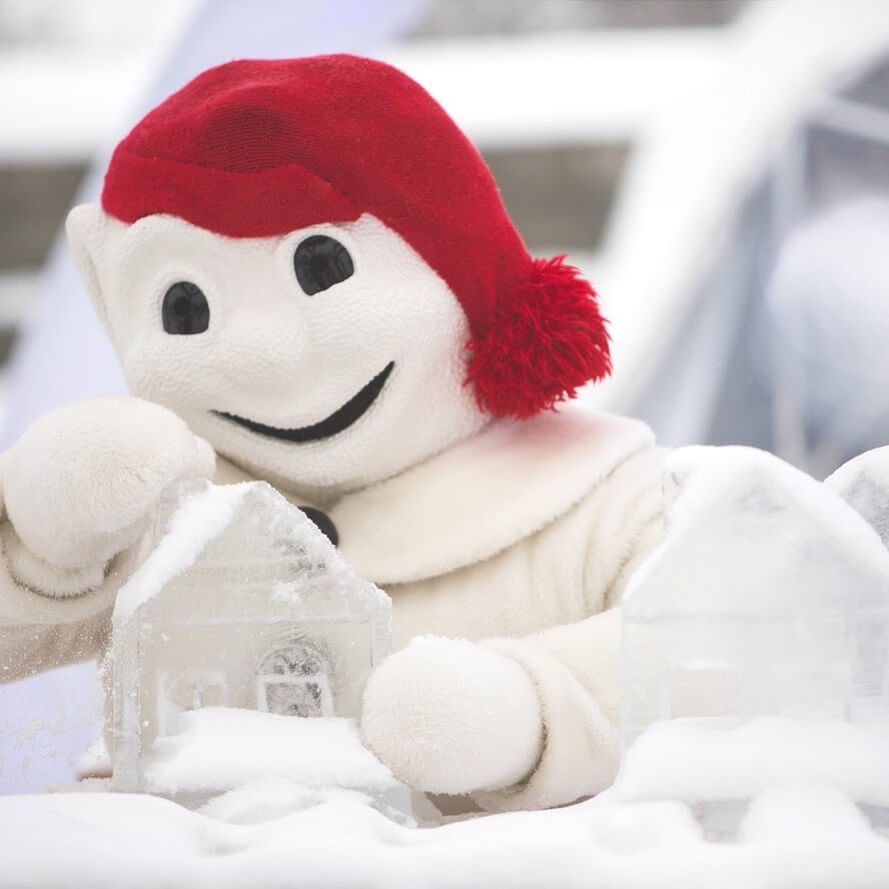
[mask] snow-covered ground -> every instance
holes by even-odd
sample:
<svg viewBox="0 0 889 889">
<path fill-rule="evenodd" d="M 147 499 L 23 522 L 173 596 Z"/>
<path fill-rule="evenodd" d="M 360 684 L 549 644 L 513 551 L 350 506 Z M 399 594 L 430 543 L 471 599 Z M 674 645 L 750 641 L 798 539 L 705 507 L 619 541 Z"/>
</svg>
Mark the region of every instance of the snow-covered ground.
<svg viewBox="0 0 889 889">
<path fill-rule="evenodd" d="M 96 792 L 64 792 L 0 798 L 0 884 L 18 887 L 199 887 L 386 887 L 486 887 L 652 889 L 798 889 L 884 889 L 889 883 L 889 840 L 875 833 L 857 807 L 830 785 L 777 785 L 756 796 L 743 818 L 737 843 L 707 842 L 689 806 L 677 801 L 626 802 L 621 799 L 621 785 L 593 800 L 557 810 L 490 815 L 430 828 L 405 828 L 384 817 L 353 791 L 309 789 L 282 779 L 264 779 L 233 790 L 195 812 L 158 797 Z M 106 789 L 99 780 L 78 788 L 83 791 Z"/>
</svg>

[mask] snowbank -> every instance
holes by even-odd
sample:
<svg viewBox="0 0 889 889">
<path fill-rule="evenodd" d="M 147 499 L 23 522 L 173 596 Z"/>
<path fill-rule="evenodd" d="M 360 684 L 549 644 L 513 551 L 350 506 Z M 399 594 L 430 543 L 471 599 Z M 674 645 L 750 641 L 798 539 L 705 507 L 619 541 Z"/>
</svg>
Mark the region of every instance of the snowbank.
<svg viewBox="0 0 889 889">
<path fill-rule="evenodd" d="M 754 802 L 744 827 L 743 843 L 737 845 L 705 843 L 687 806 L 672 802 L 622 804 L 611 794 L 565 809 L 484 817 L 425 830 L 402 828 L 343 792 L 305 809 L 306 796 L 279 784 L 266 808 L 259 797 L 273 788 L 251 791 L 251 812 L 230 824 L 155 797 L 105 793 L 55 794 L 0 798 L 0 881 L 4 886 L 85 888 L 187 886 L 191 889 L 241 887 L 366 887 L 370 889 L 488 887 L 503 889 L 592 889 L 677 889 L 879 889 L 889 884 L 889 842 L 873 833 L 850 803 L 828 789 L 775 789 Z"/>
</svg>

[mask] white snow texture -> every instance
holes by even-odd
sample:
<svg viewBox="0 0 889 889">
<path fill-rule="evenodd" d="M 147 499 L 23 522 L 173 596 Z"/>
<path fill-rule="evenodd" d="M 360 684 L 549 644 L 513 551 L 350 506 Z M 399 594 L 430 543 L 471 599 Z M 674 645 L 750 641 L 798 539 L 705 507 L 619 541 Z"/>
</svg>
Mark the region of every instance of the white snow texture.
<svg viewBox="0 0 889 889">
<path fill-rule="evenodd" d="M 0 798 L 0 880 L 4 886 L 99 889 L 103 887 L 266 887 L 412 887 L 496 886 L 500 889 L 592 889 L 677 889 L 881 889 L 889 884 L 889 841 L 874 834 L 855 806 L 830 787 L 777 787 L 756 798 L 743 824 L 740 845 L 705 842 L 689 809 L 679 802 L 622 803 L 611 791 L 591 801 L 562 809 L 495 815 L 429 829 L 399 827 L 345 791 L 312 793 L 284 781 L 249 784 L 196 813 L 153 796 L 99 793 L 62 793 Z"/>
</svg>

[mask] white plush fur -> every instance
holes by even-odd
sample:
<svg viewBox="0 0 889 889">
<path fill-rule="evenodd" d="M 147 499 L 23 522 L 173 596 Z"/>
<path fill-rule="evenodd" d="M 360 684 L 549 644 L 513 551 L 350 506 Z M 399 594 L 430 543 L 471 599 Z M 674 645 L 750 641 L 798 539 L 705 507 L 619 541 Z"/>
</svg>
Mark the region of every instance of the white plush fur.
<svg viewBox="0 0 889 889">
<path fill-rule="evenodd" d="M 342 553 L 377 582 L 389 585 L 438 576 L 482 562 L 537 532 L 582 499 L 630 455 L 649 449 L 654 442 L 650 429 L 639 421 L 566 407 L 559 414 L 548 412 L 525 421 L 494 423 L 477 435 L 388 480 L 342 498 L 329 512 L 340 531 Z M 603 537 L 611 530 L 604 526 L 598 530 Z M 386 518 L 368 523 L 369 515 Z"/>
<path fill-rule="evenodd" d="M 19 539 L 28 552 L 18 554 L 15 568 L 21 579 L 56 594 L 78 592 L 102 579 L 101 571 L 108 560 L 134 544 L 144 530 L 145 521 L 163 489 L 175 479 L 213 475 L 215 456 L 210 445 L 193 434 L 181 418 L 159 405 L 133 398 L 109 398 L 76 403 L 58 409 L 37 420 L 5 455 L 3 463 L 5 508 Z M 66 581 L 53 587 L 42 574 L 47 570 L 69 573 Z"/>
<path fill-rule="evenodd" d="M 361 727 L 367 743 L 399 777 L 427 791 L 470 794 L 488 810 L 560 805 L 604 789 L 616 772 L 620 643 L 620 598 L 634 569 L 661 543 L 675 487 L 664 484 L 663 456 L 642 424 L 599 415 L 547 414 L 523 423 L 487 423 L 464 384 L 467 323 L 454 295 L 411 248 L 371 215 L 351 224 L 315 226 L 274 239 L 220 238 L 173 218 L 156 215 L 126 227 L 90 205 L 72 212 L 68 227 L 74 254 L 138 398 L 72 405 L 37 422 L 2 460 L 2 482 L 9 521 L 0 526 L 0 652 L 3 679 L 97 652 L 105 642 L 112 597 L 138 558 L 137 539 L 162 488 L 175 478 L 213 473 L 211 444 L 221 456 L 217 482 L 255 476 L 277 483 L 294 502 L 325 507 L 339 528 L 342 552 L 359 573 L 383 586 L 392 598 L 395 653 L 374 672 L 366 691 Z M 214 416 L 212 410 L 227 411 L 267 425 L 293 427 L 318 423 L 347 401 L 392 360 L 396 367 L 372 408 L 352 426 L 330 439 L 304 444 L 266 439 Z M 356 271 L 351 279 L 312 297 L 300 291 L 291 265 L 295 245 L 311 234 L 333 235 L 351 251 Z M 173 336 L 163 332 L 160 303 L 169 284 L 190 279 L 204 290 L 210 303 L 210 327 L 203 335 Z"/>
<path fill-rule="evenodd" d="M 219 455 L 218 483 L 257 477 L 276 483 L 293 502 L 326 508 L 339 529 L 342 553 L 359 573 L 381 585 L 392 596 L 395 652 L 370 678 L 361 720 L 366 742 L 398 776 L 429 792 L 470 793 L 487 809 L 558 805 L 603 789 L 615 771 L 619 630 L 613 608 L 633 567 L 663 536 L 662 466 L 648 429 L 633 421 L 582 412 L 547 413 L 527 422 L 488 422 L 464 384 L 468 323 L 453 294 L 410 247 L 371 215 L 351 224 L 315 226 L 274 239 L 220 238 L 173 218 L 155 215 L 127 227 L 89 205 L 71 212 L 68 227 L 74 255 L 138 398 L 73 405 L 42 420 L 7 454 L 2 469 L 9 523 L 0 528 L 0 638 L 16 654 L 13 676 L 102 646 L 114 593 L 140 556 L 137 539 L 162 488 L 175 478 L 213 472 L 211 443 Z M 217 409 L 282 429 L 315 424 L 336 411 L 392 360 L 396 367 L 370 410 L 349 428 L 329 439 L 301 444 L 265 438 L 210 413 Z M 307 297 L 295 282 L 293 249 L 305 236 L 327 233 L 346 245 L 356 265 L 353 278 Z M 181 279 L 201 286 L 210 304 L 210 328 L 200 335 L 178 336 L 163 332 L 160 303 L 168 286 Z M 33 624 L 33 645 L 15 628 Z M 68 622 L 72 632 L 58 635 L 53 625 Z"/>
<path fill-rule="evenodd" d="M 67 228 L 74 255 L 117 350 L 132 393 L 171 408 L 219 452 L 284 488 L 322 502 L 392 475 L 478 430 L 488 421 L 476 408 L 472 392 L 464 385 L 468 326 L 464 313 L 447 286 L 404 241 L 373 216 L 365 215 L 352 224 L 314 226 L 277 237 L 246 239 L 222 238 L 170 216 L 151 216 L 127 226 L 107 216 L 97 205 L 86 205 L 71 211 Z M 282 429 L 316 424 L 338 409 L 393 360 L 396 366 L 374 404 L 354 425 L 330 439 L 299 444 L 265 438 L 210 413 L 216 409 Z M 350 251 L 356 271 L 351 278 L 310 297 L 299 288 L 293 269 L 294 248 L 305 238 L 322 233 L 337 239 Z M 194 282 L 205 292 L 210 306 L 209 330 L 199 335 L 173 336 L 163 332 L 160 304 L 168 287 L 180 279 Z"/>
<path fill-rule="evenodd" d="M 397 777 L 416 788 L 435 793 L 462 794 L 482 789 L 497 790 L 519 783 L 532 772 L 542 750 L 543 732 L 540 708 L 533 683 L 524 669 L 511 658 L 465 640 L 418 636 L 403 650 L 391 656 L 373 675 L 366 689 L 362 730 L 365 742 Z"/>
</svg>

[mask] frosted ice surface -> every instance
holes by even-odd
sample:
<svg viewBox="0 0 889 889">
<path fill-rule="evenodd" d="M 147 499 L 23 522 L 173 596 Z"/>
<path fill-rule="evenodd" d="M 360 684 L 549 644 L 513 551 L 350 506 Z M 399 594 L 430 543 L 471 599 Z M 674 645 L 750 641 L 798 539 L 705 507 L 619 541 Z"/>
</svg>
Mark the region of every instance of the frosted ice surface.
<svg viewBox="0 0 889 889">
<path fill-rule="evenodd" d="M 327 539 L 304 514 L 266 484 L 260 482 L 218 487 L 202 481 L 184 483 L 170 492 L 156 517 L 151 552 L 120 593 L 113 617 L 114 787 L 127 790 L 151 789 L 150 775 L 158 753 L 199 725 L 201 740 L 214 722 L 206 708 L 237 708 L 262 712 L 269 717 L 358 717 L 364 685 L 373 667 L 389 652 L 391 603 L 383 592 L 354 573 Z M 254 754 L 248 745 L 233 748 L 223 737 L 230 729 L 217 726 L 231 775 L 260 766 L 239 765 L 238 758 L 250 761 Z M 322 758 L 313 764 L 304 759 L 298 765 L 304 772 L 325 770 Z M 177 783 L 171 780 L 156 787 L 173 794 Z M 221 793 L 228 788 L 220 779 L 214 789 Z"/>
<path fill-rule="evenodd" d="M 833 490 L 769 454 L 746 448 L 686 448 L 673 453 L 666 463 L 682 490 L 670 514 L 667 538 L 635 577 L 624 603 L 622 737 L 625 756 L 620 786 L 633 797 L 710 801 L 747 800 L 768 786 L 786 780 L 832 783 L 854 801 L 889 807 L 889 645 L 889 554 L 872 527 Z M 712 806 L 703 810 L 710 835 L 720 810 Z"/>
<path fill-rule="evenodd" d="M 766 452 L 744 447 L 690 447 L 677 450 L 666 460 L 665 469 L 676 477 L 683 490 L 670 512 L 668 538 L 636 575 L 624 601 L 627 616 L 645 618 L 713 614 L 762 615 L 814 609 L 844 612 L 861 607 L 886 609 L 886 581 L 889 576 L 889 556 L 871 528 L 833 492 L 804 473 Z"/>
<path fill-rule="evenodd" d="M 198 484 L 197 489 L 192 491 L 190 484 L 186 489 L 192 496 L 183 497 L 180 509 L 171 515 L 162 537 L 141 567 L 120 590 L 115 602 L 114 621 L 120 624 L 131 619 L 136 610 L 167 583 L 192 565 L 209 542 L 223 531 L 233 519 L 236 510 L 247 490 L 247 485 L 214 486 Z M 168 501 L 161 509 L 165 511 L 170 508 Z"/>
<path fill-rule="evenodd" d="M 865 519 L 876 531 L 885 546 L 889 547 L 889 446 L 870 450 L 847 462 L 826 479 L 824 485 L 833 490 Z"/>
</svg>

